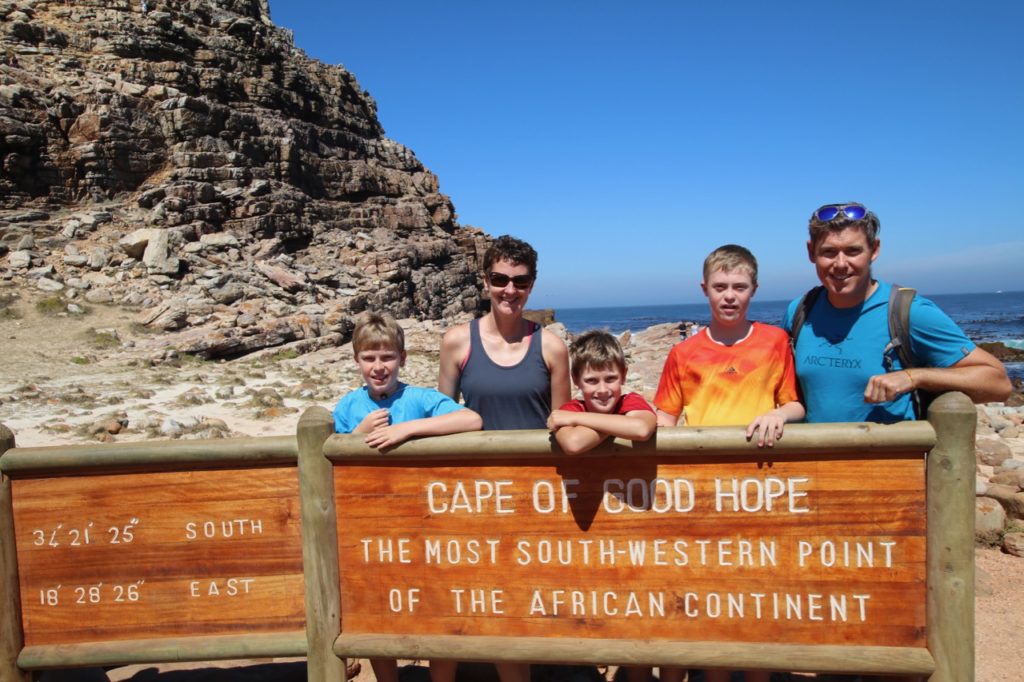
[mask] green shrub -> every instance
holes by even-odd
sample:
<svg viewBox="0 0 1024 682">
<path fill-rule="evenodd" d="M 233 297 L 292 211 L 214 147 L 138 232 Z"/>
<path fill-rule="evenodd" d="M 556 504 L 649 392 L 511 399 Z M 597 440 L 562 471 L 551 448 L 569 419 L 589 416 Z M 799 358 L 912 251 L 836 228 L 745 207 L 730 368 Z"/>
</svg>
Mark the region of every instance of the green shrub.
<svg viewBox="0 0 1024 682">
<path fill-rule="evenodd" d="M 0 320 L 10 320 L 19 319 L 21 316 L 20 312 L 13 306 L 18 297 L 15 295 L 6 294 L 8 295 L 0 295 Z"/>
<path fill-rule="evenodd" d="M 91 328 L 84 332 L 88 342 L 92 346 L 99 349 L 108 348 L 118 348 L 121 344 L 120 340 L 115 333 L 108 331 L 98 331 Z"/>
<path fill-rule="evenodd" d="M 54 294 L 36 301 L 35 307 L 38 312 L 45 315 L 56 315 L 66 311 L 66 301 L 59 294 Z"/>
</svg>

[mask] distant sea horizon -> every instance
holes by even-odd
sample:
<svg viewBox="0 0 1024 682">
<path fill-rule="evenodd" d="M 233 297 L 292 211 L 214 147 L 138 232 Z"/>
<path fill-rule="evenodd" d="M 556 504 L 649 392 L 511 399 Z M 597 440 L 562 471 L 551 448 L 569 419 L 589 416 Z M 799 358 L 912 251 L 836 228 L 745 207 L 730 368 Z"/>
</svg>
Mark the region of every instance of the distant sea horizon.
<svg viewBox="0 0 1024 682">
<path fill-rule="evenodd" d="M 1000 342 L 1009 347 L 1024 349 L 1024 291 L 985 293 L 923 295 L 937 304 L 976 342 Z M 686 321 L 704 325 L 709 324 L 710 316 L 707 303 L 600 307 L 554 308 L 555 319 L 575 334 L 591 329 L 606 329 L 616 335 L 626 331 L 637 332 L 653 325 Z M 760 301 L 755 299 L 750 306 L 748 317 L 753 320 L 777 326 L 781 324 L 790 300 Z M 1013 376 L 1024 378 L 1024 363 L 1006 363 Z"/>
</svg>

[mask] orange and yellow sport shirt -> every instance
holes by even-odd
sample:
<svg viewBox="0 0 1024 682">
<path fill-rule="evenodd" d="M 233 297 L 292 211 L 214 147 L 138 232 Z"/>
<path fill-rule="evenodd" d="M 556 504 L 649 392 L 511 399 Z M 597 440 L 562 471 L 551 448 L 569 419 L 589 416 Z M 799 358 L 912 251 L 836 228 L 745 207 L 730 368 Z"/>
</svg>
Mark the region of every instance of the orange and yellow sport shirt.
<svg viewBox="0 0 1024 682">
<path fill-rule="evenodd" d="M 798 399 L 793 357 L 787 333 L 780 328 L 753 322 L 749 336 L 731 346 L 722 345 L 712 340 L 707 329 L 673 347 L 665 363 L 654 402 L 661 411 L 676 415 L 685 412 L 685 424 L 693 426 L 745 425 L 756 417 L 784 404 Z"/>
</svg>

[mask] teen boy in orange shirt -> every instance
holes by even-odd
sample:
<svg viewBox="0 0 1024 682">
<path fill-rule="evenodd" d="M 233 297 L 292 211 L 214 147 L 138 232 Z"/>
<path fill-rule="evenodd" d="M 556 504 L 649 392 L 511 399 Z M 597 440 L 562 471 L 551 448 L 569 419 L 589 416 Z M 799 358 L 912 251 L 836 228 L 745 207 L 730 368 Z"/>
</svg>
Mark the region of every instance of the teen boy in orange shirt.
<svg viewBox="0 0 1024 682">
<path fill-rule="evenodd" d="M 798 399 L 793 357 L 787 332 L 779 328 L 749 321 L 747 315 L 749 304 L 757 288 L 757 262 L 750 250 L 736 245 L 725 245 L 713 251 L 705 260 L 701 287 L 710 304 L 711 325 L 673 347 L 665 364 L 655 399 L 659 426 L 675 426 L 683 420 L 690 426 L 747 425 L 747 440 L 756 437 L 758 445 L 771 447 L 782 437 L 785 423 L 803 419 L 806 411 Z M 732 672 L 727 670 L 705 670 L 706 682 L 727 682 Z M 678 668 L 662 667 L 661 681 L 682 680 L 684 671 Z M 746 671 L 746 682 L 768 682 L 770 671 Z"/>
</svg>

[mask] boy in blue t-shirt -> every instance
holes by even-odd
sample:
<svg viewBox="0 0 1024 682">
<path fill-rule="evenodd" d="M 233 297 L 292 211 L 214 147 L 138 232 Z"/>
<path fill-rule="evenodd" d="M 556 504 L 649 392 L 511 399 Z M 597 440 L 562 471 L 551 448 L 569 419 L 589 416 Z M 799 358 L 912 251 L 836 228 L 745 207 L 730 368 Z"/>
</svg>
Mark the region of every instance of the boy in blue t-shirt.
<svg viewBox="0 0 1024 682">
<path fill-rule="evenodd" d="M 369 312 L 355 328 L 352 341 L 355 360 L 361 372 L 366 385 L 348 393 L 340 399 L 333 412 L 335 432 L 366 434 L 365 441 L 369 446 L 383 450 L 396 446 L 412 437 L 441 435 L 482 429 L 482 417 L 434 389 L 406 385 L 399 381 L 399 371 L 406 359 L 403 330 L 391 316 Z M 398 682 L 397 660 L 384 658 L 370 658 L 378 682 Z"/>
<path fill-rule="evenodd" d="M 435 389 L 410 386 L 399 381 L 399 372 L 406 359 L 403 330 L 391 316 L 370 312 L 355 328 L 352 341 L 355 360 L 366 384 L 340 398 L 333 414 L 336 433 L 366 433 L 365 442 L 372 447 L 382 449 L 393 447 L 413 437 L 440 435 L 481 429 L 481 417 Z"/>
</svg>

